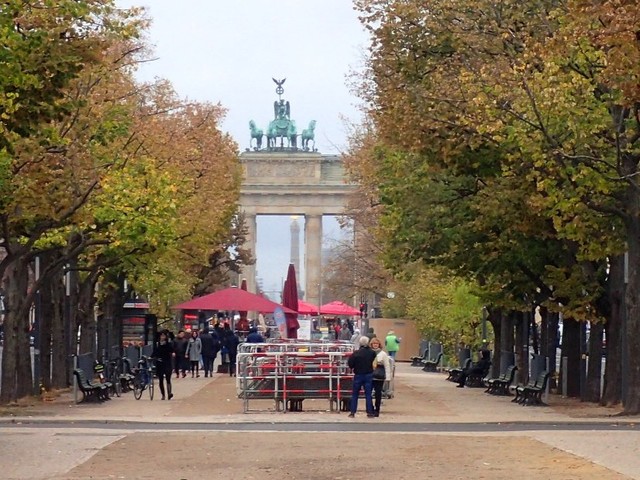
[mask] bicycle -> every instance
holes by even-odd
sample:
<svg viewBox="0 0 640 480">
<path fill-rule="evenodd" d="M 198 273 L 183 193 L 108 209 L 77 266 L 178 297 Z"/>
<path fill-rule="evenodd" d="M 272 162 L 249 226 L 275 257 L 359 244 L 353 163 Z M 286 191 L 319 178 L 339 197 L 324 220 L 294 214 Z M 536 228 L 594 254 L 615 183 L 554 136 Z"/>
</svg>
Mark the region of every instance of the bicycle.
<svg viewBox="0 0 640 480">
<path fill-rule="evenodd" d="M 122 392 L 122 381 L 119 366 L 119 362 L 115 360 L 110 360 L 108 366 L 109 364 L 109 373 L 108 377 L 107 377 L 112 384 L 112 392 L 118 397 L 120 397 Z"/>
<path fill-rule="evenodd" d="M 154 394 L 154 379 L 151 357 L 142 356 L 138 363 L 138 367 L 133 382 L 134 396 L 136 400 L 139 400 L 142 396 L 144 389 L 148 390 L 150 399 L 153 400 Z"/>
</svg>

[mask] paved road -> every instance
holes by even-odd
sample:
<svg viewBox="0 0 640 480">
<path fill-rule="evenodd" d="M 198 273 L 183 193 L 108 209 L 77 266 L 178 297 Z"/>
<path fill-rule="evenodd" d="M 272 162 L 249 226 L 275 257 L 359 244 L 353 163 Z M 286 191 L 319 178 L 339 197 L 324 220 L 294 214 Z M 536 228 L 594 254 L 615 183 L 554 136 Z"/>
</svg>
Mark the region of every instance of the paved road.
<svg viewBox="0 0 640 480">
<path fill-rule="evenodd" d="M 167 422 L 155 423 L 151 422 L 107 421 L 98 422 L 91 420 L 72 421 L 66 420 L 57 421 L 49 420 L 22 420 L 17 422 L 12 421 L 0 422 L 0 427 L 4 429 L 51 429 L 80 430 L 84 429 L 99 430 L 172 431 L 241 431 L 254 432 L 258 431 L 281 432 L 304 431 L 309 432 L 383 432 L 406 433 L 441 432 L 488 433 L 497 432 L 564 431 L 578 432 L 583 431 L 595 432 L 600 431 L 640 431 L 640 425 L 633 423 L 572 422 L 558 423 L 533 422 L 493 423 L 376 423 L 351 423 L 263 422 L 241 423 L 234 422 L 216 423 L 189 422 L 185 423 Z"/>
</svg>

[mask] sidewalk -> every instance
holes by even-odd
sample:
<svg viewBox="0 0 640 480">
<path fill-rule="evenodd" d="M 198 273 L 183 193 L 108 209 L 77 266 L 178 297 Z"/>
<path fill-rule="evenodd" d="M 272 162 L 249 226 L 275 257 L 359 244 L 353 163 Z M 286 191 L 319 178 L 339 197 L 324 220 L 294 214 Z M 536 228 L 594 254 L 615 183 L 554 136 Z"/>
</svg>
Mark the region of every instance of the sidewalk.
<svg viewBox="0 0 640 480">
<path fill-rule="evenodd" d="M 172 378 L 174 397 L 171 401 L 161 401 L 159 389 L 156 381 L 154 401 L 150 401 L 146 390 L 140 400 L 135 400 L 131 391 L 104 403 L 74 403 L 72 394 L 65 394 L 51 403 L 43 403 L 31 408 L 10 410 L 10 415 L 0 416 L 0 422 L 84 421 L 115 422 L 120 421 L 161 423 L 270 422 L 341 422 L 366 421 L 366 416 L 360 415 L 348 420 L 346 413 L 328 412 L 328 400 L 305 400 L 303 412 L 275 412 L 273 400 L 251 400 L 250 409 L 263 410 L 259 412 L 243 413 L 242 400 L 237 398 L 235 379 L 223 374 L 216 374 L 211 378 Z M 551 395 L 549 407 L 524 407 L 511 402 L 511 397 L 486 395 L 481 388 L 458 389 L 440 373 L 428 373 L 407 364 L 398 364 L 396 372 L 396 397 L 384 401 L 381 416 L 375 421 L 389 423 L 550 423 L 637 423 L 639 417 L 613 417 L 619 410 L 601 407 Z M 361 399 L 360 410 L 365 406 Z"/>
<path fill-rule="evenodd" d="M 170 401 L 161 401 L 157 384 L 153 402 L 144 391 L 141 401 L 136 401 L 131 392 L 104 403 L 74 404 L 69 393 L 53 402 L 16 410 L 13 415 L 0 416 L 0 463 L 10 458 L 22 458 L 35 448 L 41 453 L 32 463 L 13 463 L 6 472 L 11 479 L 84 478 L 100 466 L 119 467 L 116 459 L 127 455 L 131 444 L 148 448 L 149 458 L 172 442 L 180 446 L 184 460 L 195 452 L 184 439 L 193 437 L 204 443 L 215 441 L 219 448 L 243 449 L 258 440 L 265 460 L 278 451 L 285 451 L 294 445 L 301 449 L 318 442 L 340 445 L 362 441 L 362 433 L 391 439 L 399 468 L 411 472 L 418 468 L 415 478 L 432 478 L 435 471 L 460 475 L 463 467 L 469 472 L 486 469 L 487 478 L 511 478 L 518 469 L 528 472 L 519 478 L 640 479 L 640 454 L 636 431 L 629 428 L 619 431 L 613 425 L 634 425 L 639 418 L 611 417 L 617 411 L 552 396 L 549 407 L 525 407 L 512 403 L 509 397 L 489 396 L 480 389 L 458 389 L 441 373 L 426 373 L 407 364 L 399 364 L 396 371 L 395 398 L 384 401 L 380 418 L 366 419 L 361 400 L 355 420 L 347 417 L 346 413 L 328 412 L 328 401 L 304 401 L 304 411 L 283 413 L 265 410 L 274 408 L 274 401 L 257 401 L 251 407 L 266 411 L 245 414 L 236 393 L 235 378 L 216 373 L 213 378 L 173 379 L 175 397 Z M 464 465 L 449 465 L 461 448 L 469 448 L 475 457 Z M 258 464 L 256 472 L 266 479 L 277 478 L 278 468 L 265 474 Z M 165 478 L 204 478 L 197 473 L 188 477 L 169 470 Z M 300 451 L 301 458 L 317 459 L 320 451 Z M 329 463 L 344 462 L 350 466 L 354 458 L 326 458 Z M 129 465 L 120 478 L 136 478 Z M 261 431 L 240 431 L 243 424 L 250 424 Z M 388 432 L 365 433 L 376 429 L 386 424 Z M 580 431 L 571 430 L 571 424 L 588 425 Z M 207 453 L 203 469 L 216 458 Z M 57 428 L 38 428 L 45 423 L 55 422 Z M 424 426 L 423 431 L 410 431 L 415 424 Z M 235 471 L 237 463 L 229 463 L 226 468 Z M 347 430 L 360 425 L 360 433 Z M 247 455 L 258 455 L 257 450 L 248 450 Z M 432 469 L 419 474 L 428 463 Z M 534 476 L 526 476 L 537 469 L 541 472 Z M 113 423 L 107 430 L 100 425 Z M 596 431 L 593 424 L 606 428 Z M 215 431 L 206 426 L 219 425 Z M 53 454 L 55 462 L 46 461 Z M 137 469 L 146 468 L 140 461 Z"/>
</svg>

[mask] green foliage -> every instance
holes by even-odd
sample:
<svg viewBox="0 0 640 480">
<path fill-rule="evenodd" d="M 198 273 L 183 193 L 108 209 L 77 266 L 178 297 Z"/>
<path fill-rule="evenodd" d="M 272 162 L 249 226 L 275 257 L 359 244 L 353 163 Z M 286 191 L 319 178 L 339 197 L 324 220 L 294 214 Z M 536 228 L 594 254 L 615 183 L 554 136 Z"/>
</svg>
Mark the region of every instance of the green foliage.
<svg viewBox="0 0 640 480">
<path fill-rule="evenodd" d="M 355 3 L 373 37 L 368 68 L 361 90 L 379 146 L 366 165 L 368 182 L 375 187 L 381 205 L 380 235 L 386 244 L 386 265 L 400 272 L 408 260 L 444 266 L 461 277 L 482 283 L 483 296 L 501 307 L 523 309 L 529 301 L 560 303 L 577 318 L 594 318 L 595 302 L 602 295 L 604 276 L 587 273 L 586 262 L 594 262 L 600 270 L 610 255 L 618 255 L 632 239 L 624 236 L 636 195 L 638 146 L 637 106 L 624 108 L 629 85 L 619 76 L 619 91 L 601 76 L 617 54 L 636 59 L 638 48 L 622 48 L 619 39 L 634 33 L 627 16 L 612 6 L 586 6 L 578 2 L 479 2 L 471 9 L 462 1 L 433 2 L 364 0 Z M 585 11 L 605 10 L 607 21 L 597 26 Z M 593 33 L 598 28 L 606 32 L 611 48 L 602 48 L 603 38 Z M 577 287 L 579 275 L 586 294 Z"/>
<path fill-rule="evenodd" d="M 458 344 L 463 343 L 467 345 L 480 345 L 482 340 L 479 335 L 478 327 L 480 323 L 482 304 L 480 298 L 473 294 L 469 284 L 442 271 L 423 269 L 412 279 L 408 286 L 407 303 L 407 315 L 416 320 L 420 333 L 425 337 L 442 342 L 453 351 Z"/>
</svg>

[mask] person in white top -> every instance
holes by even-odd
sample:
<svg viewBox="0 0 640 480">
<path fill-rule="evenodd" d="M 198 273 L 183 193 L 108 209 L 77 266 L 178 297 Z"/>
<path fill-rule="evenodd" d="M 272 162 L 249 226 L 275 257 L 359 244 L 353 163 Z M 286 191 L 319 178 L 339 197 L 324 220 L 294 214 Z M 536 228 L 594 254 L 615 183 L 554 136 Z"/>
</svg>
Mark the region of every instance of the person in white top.
<svg viewBox="0 0 640 480">
<path fill-rule="evenodd" d="M 374 396 L 374 413 L 375 417 L 379 417 L 382 397 L 382 393 L 385 381 L 390 381 L 392 373 L 391 362 L 388 354 L 382 349 L 382 345 L 379 339 L 374 337 L 370 342 L 370 346 L 376 353 L 376 357 L 374 361 L 374 376 L 373 380 Z"/>
</svg>

